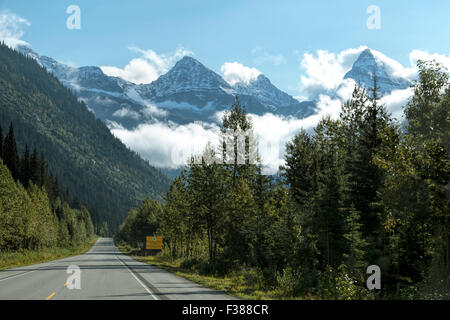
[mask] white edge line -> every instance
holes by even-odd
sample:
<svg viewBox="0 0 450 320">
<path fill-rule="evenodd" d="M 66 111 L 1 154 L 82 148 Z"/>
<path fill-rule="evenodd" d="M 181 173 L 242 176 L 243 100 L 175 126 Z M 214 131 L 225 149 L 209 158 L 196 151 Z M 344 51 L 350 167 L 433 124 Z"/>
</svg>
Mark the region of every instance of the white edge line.
<svg viewBox="0 0 450 320">
<path fill-rule="evenodd" d="M 30 270 L 32 271 L 27 271 L 22 273 L 10 276 L 8 276 L 4 278 L 0 279 L 0 282 L 4 281 L 18 277 L 28 274 L 32 273 L 38 270 Z"/>
<path fill-rule="evenodd" d="M 156 300 L 159 300 L 146 285 L 139 280 L 129 268 L 126 264 L 117 257 L 117 255 L 116 254 L 116 259 L 120 261 L 127 269 L 130 273 L 143 288 Z"/>
</svg>

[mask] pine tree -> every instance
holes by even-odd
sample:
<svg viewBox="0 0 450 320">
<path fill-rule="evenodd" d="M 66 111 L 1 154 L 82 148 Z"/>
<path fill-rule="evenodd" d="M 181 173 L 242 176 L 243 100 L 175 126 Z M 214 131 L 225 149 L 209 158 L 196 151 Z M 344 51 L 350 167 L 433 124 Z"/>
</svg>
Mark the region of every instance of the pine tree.
<svg viewBox="0 0 450 320">
<path fill-rule="evenodd" d="M 1 125 L 0 128 L 0 159 L 3 159 L 3 133 Z"/>
<path fill-rule="evenodd" d="M 14 180 L 18 180 L 20 175 L 20 165 L 17 146 L 14 134 L 14 128 L 11 122 L 8 134 L 5 138 L 4 145 L 4 157 L 3 155 L 5 165 L 7 166 L 11 173 Z"/>
<path fill-rule="evenodd" d="M 223 168 L 219 161 L 211 161 L 207 163 L 204 159 L 218 159 L 217 154 L 209 143 L 201 156 L 201 161 L 192 159 L 189 165 L 189 173 L 187 177 L 188 189 L 192 197 L 192 205 L 196 210 L 198 217 L 199 224 L 205 229 L 208 245 L 208 258 L 210 263 L 214 262 L 216 258 L 217 252 L 223 236 L 224 219 L 225 211 L 225 202 L 228 196 L 226 187 L 228 186 L 227 177 Z"/>
<path fill-rule="evenodd" d="M 364 259 L 365 251 L 365 247 L 367 246 L 367 242 L 364 239 L 361 230 L 362 225 L 360 222 L 360 215 L 353 205 L 349 209 L 347 213 L 346 222 L 346 233 L 343 235 L 348 242 L 348 252 L 344 254 L 345 262 L 350 274 L 358 279 L 362 278 L 364 269 L 367 265 Z"/>
<path fill-rule="evenodd" d="M 290 188 L 292 196 L 301 208 L 311 206 L 313 197 L 317 190 L 317 157 L 316 147 L 312 138 L 307 132 L 303 130 L 294 137 L 292 141 L 287 143 L 286 150 L 285 161 L 286 165 L 282 167 L 282 174 Z"/>
<path fill-rule="evenodd" d="M 448 292 L 450 288 L 450 281 L 448 277 L 448 270 L 450 270 L 450 232 L 449 228 L 450 222 L 450 96 L 450 84 L 448 70 L 435 62 L 429 62 L 419 61 L 417 65 L 419 69 L 419 78 L 414 88 L 414 94 L 404 110 L 408 123 L 406 128 L 408 135 L 411 139 L 415 155 L 413 166 L 414 170 L 422 182 L 422 189 L 418 191 L 426 200 L 428 204 L 426 211 L 426 222 L 431 228 L 432 238 L 431 242 L 432 262 L 428 277 L 432 287 Z"/>
<path fill-rule="evenodd" d="M 48 176 L 49 178 L 48 172 L 48 168 L 45 159 L 44 153 L 42 152 L 40 153 L 39 162 L 39 182 L 40 182 L 39 186 L 44 186 L 48 185 Z M 80 209 L 81 207 L 81 203 L 78 203 L 76 209 Z"/>
<path fill-rule="evenodd" d="M 41 165 L 39 161 L 37 149 L 34 149 L 31 155 L 30 160 L 30 180 L 35 184 L 41 186 Z"/>
<path fill-rule="evenodd" d="M 30 156 L 28 146 L 26 144 L 24 154 L 21 160 L 20 171 L 20 182 L 27 188 L 31 179 L 30 162 Z"/>
<path fill-rule="evenodd" d="M 344 173 L 344 161 L 345 157 L 339 147 L 339 122 L 326 117 L 320 121 L 315 130 L 314 141 L 317 146 L 318 160 L 318 164 L 317 211 L 316 224 L 319 237 L 318 245 L 322 256 L 321 260 L 323 271 L 328 266 L 337 267 L 341 261 L 345 248 L 343 236 L 343 231 L 345 223 L 341 210 L 345 202 L 345 196 L 348 191 L 348 187 L 346 177 Z"/>
<path fill-rule="evenodd" d="M 227 164 L 231 172 L 232 182 L 234 186 L 237 182 L 237 179 L 241 178 L 245 179 L 249 183 L 254 176 L 255 172 L 255 165 L 259 160 L 257 152 L 255 140 L 253 132 L 253 125 L 245 110 L 245 106 L 241 106 L 238 98 L 236 95 L 236 99 L 230 110 L 226 112 L 222 120 L 222 124 L 223 128 L 221 129 L 222 135 L 222 163 Z M 242 150 L 242 144 L 244 147 Z"/>
</svg>

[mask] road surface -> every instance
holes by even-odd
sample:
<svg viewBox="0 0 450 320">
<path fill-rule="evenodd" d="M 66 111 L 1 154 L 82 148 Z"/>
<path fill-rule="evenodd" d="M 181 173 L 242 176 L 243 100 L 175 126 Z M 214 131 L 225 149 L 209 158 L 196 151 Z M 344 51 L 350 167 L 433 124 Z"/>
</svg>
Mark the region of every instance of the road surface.
<svg viewBox="0 0 450 320">
<path fill-rule="evenodd" d="M 121 253 L 110 238 L 100 238 L 88 253 L 81 255 L 30 266 L 0 271 L 0 299 L 17 300 L 52 300 L 63 299 L 67 300 L 116 299 L 129 299 L 168 300 L 176 299 L 187 300 L 201 299 L 206 300 L 222 300 L 235 299 L 222 292 L 206 288 L 161 269 L 135 260 Z M 77 266 L 68 273 L 69 266 Z M 78 282 L 80 288 L 76 289 Z M 78 273 L 76 267 L 80 267 Z"/>
</svg>

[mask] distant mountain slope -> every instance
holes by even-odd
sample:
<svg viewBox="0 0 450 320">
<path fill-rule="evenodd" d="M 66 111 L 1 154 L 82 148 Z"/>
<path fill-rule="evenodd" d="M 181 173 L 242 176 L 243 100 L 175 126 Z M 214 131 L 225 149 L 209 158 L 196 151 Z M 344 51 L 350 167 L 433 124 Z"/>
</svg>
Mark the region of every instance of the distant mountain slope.
<svg viewBox="0 0 450 320">
<path fill-rule="evenodd" d="M 196 59 L 186 56 L 176 63 L 172 69 L 151 83 L 137 85 L 117 77 L 106 76 L 97 66 L 74 68 L 60 63 L 49 57 L 41 56 L 33 51 L 28 47 L 23 46 L 18 49 L 26 55 L 34 59 L 60 80 L 63 84 L 72 89 L 79 99 L 85 102 L 89 108 L 99 118 L 108 123 L 115 122 L 127 128 L 133 128 L 140 124 L 155 121 L 172 121 L 179 124 L 184 124 L 196 121 L 205 121 L 210 122 L 216 112 L 230 108 L 237 94 L 249 113 L 261 115 L 268 112 L 286 116 L 304 117 L 313 114 L 315 110 L 315 103 L 311 101 L 299 102 L 291 96 L 275 87 L 266 76 L 260 75 L 255 81 L 248 83 L 237 83 L 233 86 L 227 83 L 220 75 L 209 69 Z"/>
<path fill-rule="evenodd" d="M 87 205 L 92 213 L 97 214 L 97 222 L 108 221 L 112 227 L 116 228 L 126 215 L 128 210 L 147 196 L 159 198 L 168 187 L 168 178 L 158 170 L 152 167 L 113 136 L 103 122 L 98 119 L 64 86 L 35 61 L 0 44 L 0 124 L 5 130 L 11 121 L 15 124 L 17 142 L 23 147 L 26 143 L 43 151 L 48 162 L 50 171 L 57 176 L 59 183 L 69 189 L 71 194 Z M 98 77 L 103 75 L 100 69 L 94 70 L 80 69 L 78 77 L 93 80 L 92 70 Z"/>
<path fill-rule="evenodd" d="M 408 88 L 411 84 L 409 81 L 401 78 L 394 78 L 388 74 L 386 66 L 381 61 L 377 61 L 370 49 L 367 49 L 362 52 L 354 63 L 351 70 L 346 73 L 343 79 L 352 79 L 363 86 L 368 89 L 373 87 L 373 75 L 376 75 L 379 90 L 382 95 L 387 94 L 395 90 L 404 89 Z"/>
<path fill-rule="evenodd" d="M 215 122 L 215 114 L 230 107 L 236 94 L 249 113 L 260 115 L 267 113 L 289 117 L 303 118 L 316 113 L 316 101 L 301 102 L 274 86 L 268 78 L 262 74 L 248 83 L 239 82 L 231 85 L 218 74 L 194 58 L 186 56 L 181 59 L 167 72 L 151 83 L 138 85 L 122 79 L 104 74 L 100 68 L 94 66 L 75 68 L 58 62 L 51 58 L 39 55 L 27 47 L 22 46 L 18 49 L 26 55 L 35 59 L 50 72 L 54 74 L 63 84 L 72 89 L 79 99 L 85 102 L 91 111 L 109 126 L 118 124 L 130 130 L 141 124 L 159 121 L 170 121 L 180 124 L 186 124 L 196 121 Z M 367 88 L 372 88 L 372 75 L 376 74 L 381 95 L 386 95 L 395 90 L 408 88 L 411 84 L 407 79 L 392 77 L 382 59 L 378 59 L 370 49 L 362 51 L 342 80 L 351 79 Z"/>
</svg>

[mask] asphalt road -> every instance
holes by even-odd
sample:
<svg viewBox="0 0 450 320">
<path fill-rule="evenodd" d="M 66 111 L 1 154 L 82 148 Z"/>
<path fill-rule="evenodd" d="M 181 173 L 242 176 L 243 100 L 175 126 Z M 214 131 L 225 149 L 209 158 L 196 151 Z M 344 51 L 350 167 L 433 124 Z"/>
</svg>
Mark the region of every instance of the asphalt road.
<svg viewBox="0 0 450 320">
<path fill-rule="evenodd" d="M 161 269 L 135 260 L 121 253 L 110 238 L 100 238 L 88 253 L 81 255 L 52 261 L 52 262 L 11 269 L 0 271 L 0 299 L 17 300 L 55 300 L 59 299 L 80 300 L 98 299 L 103 300 L 113 299 L 184 300 L 221 300 L 236 299 L 222 292 L 206 288 Z M 68 270 L 69 266 L 77 266 Z"/>
</svg>

